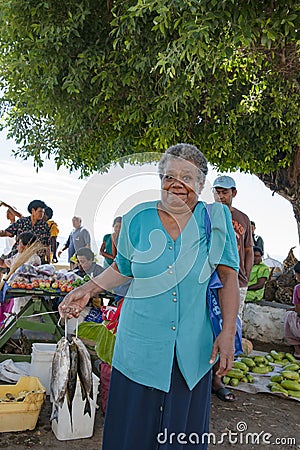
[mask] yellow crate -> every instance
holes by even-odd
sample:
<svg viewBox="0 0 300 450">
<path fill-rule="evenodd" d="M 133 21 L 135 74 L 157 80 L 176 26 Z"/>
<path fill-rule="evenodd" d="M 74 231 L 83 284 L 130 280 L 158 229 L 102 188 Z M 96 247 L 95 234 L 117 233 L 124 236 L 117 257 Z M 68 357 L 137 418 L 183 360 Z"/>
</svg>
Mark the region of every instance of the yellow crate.
<svg viewBox="0 0 300 450">
<path fill-rule="evenodd" d="M 16 395 L 23 391 L 34 391 L 27 394 L 25 398 L 22 402 L 0 402 L 0 432 L 5 432 L 31 430 L 35 428 L 43 402 L 44 402 L 46 394 L 46 390 L 37 377 L 22 376 L 16 384 L 12 385 L 0 385 L 0 398 L 5 398 L 6 394 L 9 393 L 13 395 Z"/>
</svg>

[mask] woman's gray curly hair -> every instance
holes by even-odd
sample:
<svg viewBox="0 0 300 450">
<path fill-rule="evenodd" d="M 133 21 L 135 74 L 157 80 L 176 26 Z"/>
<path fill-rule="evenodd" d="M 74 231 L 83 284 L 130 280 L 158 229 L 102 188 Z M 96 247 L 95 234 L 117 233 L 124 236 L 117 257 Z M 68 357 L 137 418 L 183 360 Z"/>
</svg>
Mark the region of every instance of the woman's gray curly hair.
<svg viewBox="0 0 300 450">
<path fill-rule="evenodd" d="M 160 178 L 162 178 L 165 172 L 165 168 L 167 161 L 171 158 L 181 158 L 187 161 L 192 162 L 198 169 L 199 175 L 199 182 L 204 182 L 206 176 L 208 172 L 207 161 L 206 157 L 203 154 L 196 146 L 189 144 L 183 143 L 179 143 L 168 148 L 160 160 L 158 164 L 158 170 Z"/>
</svg>

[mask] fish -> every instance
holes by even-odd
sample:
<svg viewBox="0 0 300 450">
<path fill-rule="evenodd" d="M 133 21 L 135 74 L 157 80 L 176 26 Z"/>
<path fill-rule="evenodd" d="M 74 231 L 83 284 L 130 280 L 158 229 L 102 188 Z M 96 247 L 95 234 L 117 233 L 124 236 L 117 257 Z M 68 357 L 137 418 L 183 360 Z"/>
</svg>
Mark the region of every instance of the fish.
<svg viewBox="0 0 300 450">
<path fill-rule="evenodd" d="M 53 357 L 51 378 L 50 385 L 50 390 L 51 396 L 53 403 L 53 408 L 50 420 L 51 421 L 55 419 L 58 423 L 58 408 L 63 406 L 68 384 L 70 369 L 70 349 L 68 340 L 63 336 L 57 344 L 56 350 Z"/>
<path fill-rule="evenodd" d="M 82 341 L 73 335 L 72 340 L 76 344 L 78 351 L 78 374 L 80 382 L 81 388 L 82 399 L 85 403 L 84 414 L 88 413 L 91 418 L 91 408 L 89 398 L 93 400 L 93 388 L 92 371 L 92 367 L 91 358 L 89 353 Z"/>
<path fill-rule="evenodd" d="M 71 425 L 71 429 L 73 432 L 72 404 L 75 394 L 77 381 L 78 369 L 78 350 L 77 346 L 74 341 L 71 341 L 71 342 L 69 346 L 70 350 L 70 368 L 68 382 L 67 384 L 66 399 L 70 416 Z"/>
</svg>

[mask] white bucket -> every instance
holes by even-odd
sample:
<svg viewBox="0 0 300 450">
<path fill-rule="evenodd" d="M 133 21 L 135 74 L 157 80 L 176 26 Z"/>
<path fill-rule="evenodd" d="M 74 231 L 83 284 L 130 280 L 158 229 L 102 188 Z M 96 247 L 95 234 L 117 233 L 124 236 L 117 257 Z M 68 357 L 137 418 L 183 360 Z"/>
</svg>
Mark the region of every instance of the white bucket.
<svg viewBox="0 0 300 450">
<path fill-rule="evenodd" d="M 39 378 L 42 384 L 46 389 L 46 394 L 49 395 L 50 393 L 50 385 L 52 368 L 52 364 L 53 356 L 55 352 L 56 348 L 56 344 L 44 343 L 33 343 L 32 348 L 31 359 L 30 372 L 30 376 L 34 376 Z"/>
<path fill-rule="evenodd" d="M 95 411 L 98 406 L 96 402 L 98 393 L 99 379 L 95 374 L 92 374 L 93 380 L 93 400 L 90 398 L 91 412 L 91 417 L 87 414 L 84 415 L 84 411 L 85 403 L 82 399 L 80 383 L 79 378 L 77 382 L 75 394 L 72 405 L 73 432 L 71 426 L 70 415 L 66 400 L 64 400 L 63 406 L 58 408 L 58 421 L 52 419 L 52 430 L 58 440 L 67 440 L 87 438 L 91 437 L 94 431 Z"/>
</svg>

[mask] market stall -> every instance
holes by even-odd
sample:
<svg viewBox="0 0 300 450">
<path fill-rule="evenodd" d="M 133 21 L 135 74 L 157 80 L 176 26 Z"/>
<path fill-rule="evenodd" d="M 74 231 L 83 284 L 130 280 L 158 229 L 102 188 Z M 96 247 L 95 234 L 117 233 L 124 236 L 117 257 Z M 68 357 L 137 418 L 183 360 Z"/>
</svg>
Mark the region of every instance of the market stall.
<svg viewBox="0 0 300 450">
<path fill-rule="evenodd" d="M 12 289 L 8 288 L 6 294 L 6 299 L 13 298 L 31 297 L 27 303 L 16 316 L 13 316 L 6 326 L 4 326 L 0 333 L 0 361 L 8 358 L 12 358 L 16 361 L 30 361 L 30 355 L 9 354 L 1 352 L 3 347 L 14 334 L 19 330 L 26 330 L 37 331 L 43 333 L 48 333 L 52 335 L 55 342 L 56 342 L 63 336 L 63 331 L 58 322 L 58 318 L 52 308 L 51 298 L 49 297 L 49 293 L 36 289 L 29 290 L 21 289 Z M 56 297 L 65 295 L 65 294 L 57 292 Z"/>
<path fill-rule="evenodd" d="M 15 304 L 20 299 L 27 299 L 27 303 L 23 302 L 21 308 L 17 309 L 17 313 L 12 312 L 5 323 L 3 323 L 0 332 L 0 361 L 10 357 L 16 361 L 29 361 L 31 355 L 2 353 L 1 350 L 8 341 L 18 330 L 28 330 L 51 334 L 54 342 L 57 342 L 63 334 L 63 330 L 59 324 L 59 316 L 57 310 L 57 306 L 68 292 L 90 280 L 89 274 L 83 277 L 80 277 L 74 273 L 63 270 L 56 271 L 54 266 L 47 264 L 39 266 L 35 266 L 26 263 L 20 266 L 10 278 L 1 291 L 2 297 L 2 302 L 6 302 L 13 297 Z M 93 299 L 92 304 L 95 310 L 104 304 L 110 304 L 114 302 L 116 294 L 106 292 Z"/>
</svg>

